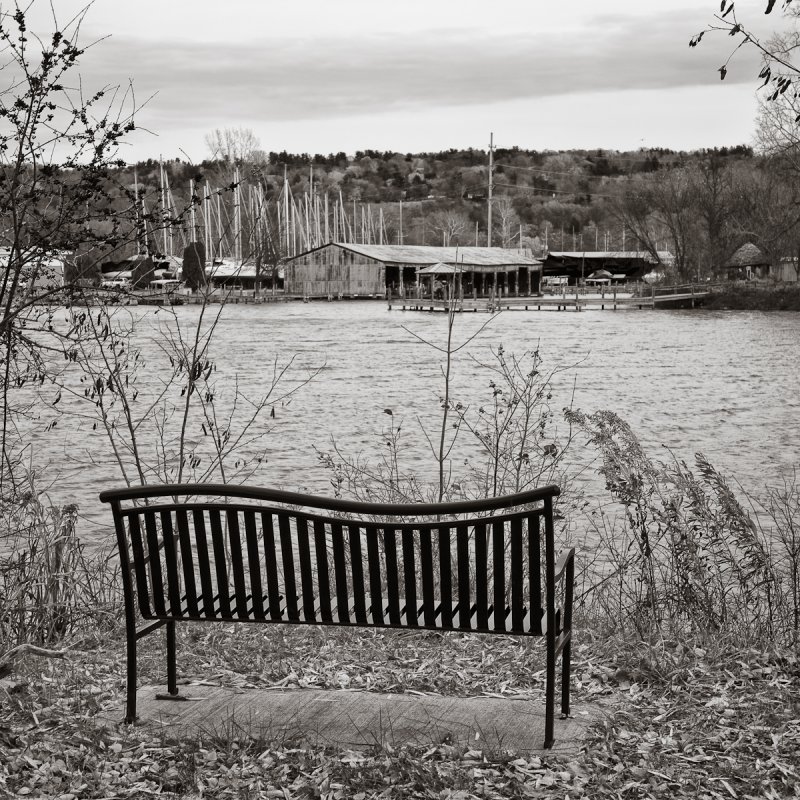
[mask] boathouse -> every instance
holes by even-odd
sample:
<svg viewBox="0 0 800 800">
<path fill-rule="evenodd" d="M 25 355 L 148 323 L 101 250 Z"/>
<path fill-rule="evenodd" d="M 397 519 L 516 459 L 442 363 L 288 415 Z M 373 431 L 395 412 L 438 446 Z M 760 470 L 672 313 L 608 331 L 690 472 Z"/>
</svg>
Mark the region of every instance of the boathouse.
<svg viewBox="0 0 800 800">
<path fill-rule="evenodd" d="M 655 255 L 646 251 L 576 251 L 572 252 L 549 252 L 543 264 L 543 277 L 550 282 L 567 283 L 572 286 L 582 284 L 598 275 L 605 277 L 607 272 L 609 284 L 620 284 L 641 280 L 650 273 L 674 266 L 674 256 L 668 251 L 658 251 Z"/>
<path fill-rule="evenodd" d="M 290 258 L 286 263 L 285 280 L 286 294 L 307 297 L 360 297 L 371 296 L 418 297 L 449 289 L 463 296 L 526 295 L 538 293 L 541 275 L 542 262 L 532 257 L 529 252 L 495 247 L 438 247 L 432 246 L 329 243 Z"/>
</svg>

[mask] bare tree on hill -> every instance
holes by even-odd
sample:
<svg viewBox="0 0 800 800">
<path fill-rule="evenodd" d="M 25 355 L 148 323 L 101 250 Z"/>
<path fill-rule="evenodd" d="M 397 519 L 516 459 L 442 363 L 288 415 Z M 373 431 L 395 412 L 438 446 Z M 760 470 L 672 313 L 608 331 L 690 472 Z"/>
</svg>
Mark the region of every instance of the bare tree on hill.
<svg viewBox="0 0 800 800">
<path fill-rule="evenodd" d="M 259 140 L 251 128 L 232 128 L 216 129 L 206 135 L 205 140 L 212 159 L 222 161 L 227 164 L 232 165 L 259 163 L 266 159 Z"/>
<path fill-rule="evenodd" d="M 468 217 L 463 212 L 456 210 L 440 210 L 433 213 L 430 217 L 430 223 L 433 230 L 440 234 L 442 238 L 441 242 L 443 246 L 449 246 L 452 244 L 464 244 L 463 237 L 465 233 L 469 230 L 470 223 Z"/>
</svg>

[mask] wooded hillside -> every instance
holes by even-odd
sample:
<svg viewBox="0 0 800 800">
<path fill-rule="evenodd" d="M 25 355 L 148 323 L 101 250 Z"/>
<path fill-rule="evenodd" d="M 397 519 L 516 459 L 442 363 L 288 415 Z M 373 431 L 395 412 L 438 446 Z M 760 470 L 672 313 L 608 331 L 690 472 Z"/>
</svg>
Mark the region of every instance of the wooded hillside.
<svg viewBox="0 0 800 800">
<path fill-rule="evenodd" d="M 778 160 L 755 155 L 750 146 L 739 146 L 692 152 L 652 149 L 629 152 L 607 151 L 536 151 L 517 148 L 497 149 L 493 153 L 492 245 L 532 248 L 537 254 L 549 250 L 670 250 L 675 256 L 679 273 L 687 278 L 716 274 L 742 242 L 754 242 L 768 257 L 779 258 L 798 253 L 800 239 L 792 174 Z M 176 206 L 187 205 L 192 185 L 199 214 L 209 192 L 215 213 L 232 223 L 232 186 L 257 187 L 276 228 L 287 186 L 301 227 L 308 225 L 307 240 L 289 242 L 277 228 L 272 233 L 278 251 L 319 244 L 326 236 L 319 218 L 327 201 L 328 218 L 336 205 L 348 222 L 328 229 L 328 238 L 341 238 L 342 229 L 355 241 L 384 241 L 411 244 L 482 245 L 487 243 L 489 152 L 473 149 L 407 154 L 369 150 L 325 155 L 253 152 L 248 158 L 208 160 L 197 166 L 174 159 L 161 165 L 152 159 L 135 165 L 140 196 L 157 200 L 166 181 Z M 134 167 L 128 166 L 120 176 L 122 184 L 135 189 Z"/>
</svg>

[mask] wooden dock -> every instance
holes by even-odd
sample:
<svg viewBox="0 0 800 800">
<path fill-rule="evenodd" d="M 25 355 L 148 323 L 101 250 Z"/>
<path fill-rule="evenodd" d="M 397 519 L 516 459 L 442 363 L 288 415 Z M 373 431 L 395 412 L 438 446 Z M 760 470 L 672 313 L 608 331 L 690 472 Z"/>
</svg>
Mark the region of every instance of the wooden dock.
<svg viewBox="0 0 800 800">
<path fill-rule="evenodd" d="M 495 313 L 506 310 L 541 311 L 545 310 L 564 311 L 602 310 L 695 308 L 711 293 L 706 287 L 679 286 L 653 290 L 649 295 L 640 296 L 612 293 L 603 295 L 594 293 L 580 293 L 518 297 L 486 298 L 461 298 L 454 301 L 426 298 L 394 298 L 388 302 L 389 311 L 394 308 L 405 311 L 446 311 L 453 307 L 456 312 L 480 312 Z"/>
</svg>

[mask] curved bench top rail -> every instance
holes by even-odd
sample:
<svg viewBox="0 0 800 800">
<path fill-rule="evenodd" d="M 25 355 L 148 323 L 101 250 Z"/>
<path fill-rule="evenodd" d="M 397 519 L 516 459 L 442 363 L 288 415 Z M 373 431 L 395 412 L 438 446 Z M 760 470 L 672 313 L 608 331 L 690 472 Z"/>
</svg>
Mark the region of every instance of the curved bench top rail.
<svg viewBox="0 0 800 800">
<path fill-rule="evenodd" d="M 367 502 L 318 496 L 267 488 L 229 484 L 210 484 L 159 484 L 134 486 L 105 490 L 99 496 L 100 501 L 109 503 L 156 497 L 185 497 L 208 496 L 239 498 L 277 502 L 293 506 L 307 507 L 369 515 L 408 516 L 444 515 L 486 511 L 532 504 L 560 494 L 559 486 L 552 485 L 509 495 L 472 500 L 438 503 L 397 503 Z"/>
<path fill-rule="evenodd" d="M 487 524 L 493 523 L 504 524 L 523 517 L 536 516 L 544 516 L 544 507 L 530 508 L 531 503 L 514 511 L 498 510 L 502 513 L 482 514 L 474 513 L 467 517 L 451 514 L 412 514 L 406 513 L 402 515 L 388 514 L 353 514 L 348 517 L 338 518 L 322 511 L 316 513 L 305 508 L 299 509 L 288 507 L 220 502 L 204 502 L 188 501 L 173 503 L 161 503 L 121 508 L 120 512 L 123 518 L 144 514 L 152 514 L 171 513 L 178 509 L 188 512 L 216 510 L 221 513 L 285 513 L 290 516 L 302 518 L 311 523 L 358 525 L 363 527 L 388 528 L 398 531 L 417 530 L 422 526 L 437 529 L 455 528 L 468 522 Z M 437 517 L 434 522 L 428 517 Z M 424 517 L 426 521 L 421 521 L 420 517 Z"/>
</svg>

